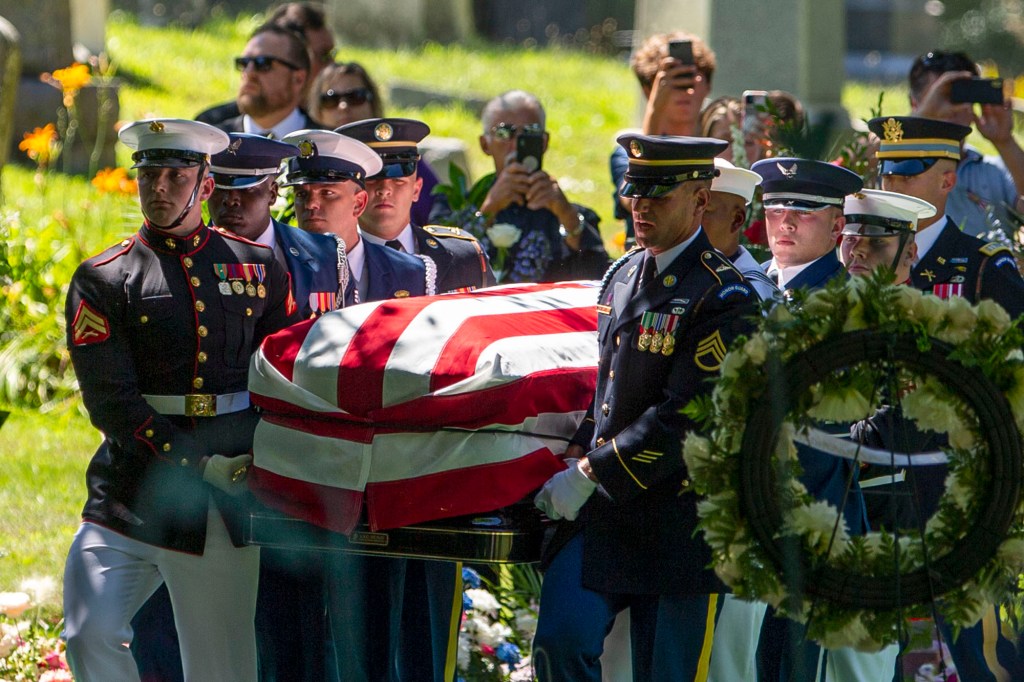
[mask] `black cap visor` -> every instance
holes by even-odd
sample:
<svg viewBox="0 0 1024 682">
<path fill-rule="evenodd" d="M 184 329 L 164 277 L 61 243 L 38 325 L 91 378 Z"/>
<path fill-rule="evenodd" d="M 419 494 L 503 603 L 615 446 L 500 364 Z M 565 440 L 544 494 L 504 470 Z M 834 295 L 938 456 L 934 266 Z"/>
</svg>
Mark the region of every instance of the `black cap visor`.
<svg viewBox="0 0 1024 682">
<path fill-rule="evenodd" d="M 413 160 L 411 161 L 391 162 L 385 161 L 381 172 L 367 179 L 375 180 L 380 179 L 391 179 L 411 176 L 417 171 L 417 161 Z"/>
<path fill-rule="evenodd" d="M 135 163 L 131 168 L 154 167 L 172 167 L 185 168 L 197 166 L 206 160 L 206 155 L 200 152 L 195 152 L 187 150 L 165 149 L 149 149 L 142 151 L 137 151 L 131 156 Z"/>
<path fill-rule="evenodd" d="M 247 175 L 233 175 L 213 172 L 212 176 L 214 180 L 216 188 L 228 190 L 239 190 L 254 187 L 264 182 L 270 175 L 257 176 Z"/>
<path fill-rule="evenodd" d="M 937 158 L 911 158 L 907 159 L 885 159 L 881 160 L 879 172 L 884 175 L 915 176 L 924 172 L 931 168 L 939 159 Z"/>
</svg>

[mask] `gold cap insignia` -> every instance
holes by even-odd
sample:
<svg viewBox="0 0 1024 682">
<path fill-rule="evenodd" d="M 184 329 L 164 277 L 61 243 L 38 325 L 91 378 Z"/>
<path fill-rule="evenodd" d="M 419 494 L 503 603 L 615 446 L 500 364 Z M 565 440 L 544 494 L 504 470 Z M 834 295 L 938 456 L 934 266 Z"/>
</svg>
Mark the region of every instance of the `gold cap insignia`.
<svg viewBox="0 0 1024 682">
<path fill-rule="evenodd" d="M 242 138 L 237 138 L 229 145 L 226 151 L 230 154 L 236 155 L 238 150 L 241 146 L 243 142 Z"/>
<path fill-rule="evenodd" d="M 885 142 L 902 141 L 903 135 L 902 123 L 892 118 L 890 118 L 883 123 L 883 130 Z"/>
<path fill-rule="evenodd" d="M 431 247 L 434 248 L 438 247 L 438 243 L 435 239 L 431 238 L 427 238 L 426 240 L 426 244 Z"/>
<path fill-rule="evenodd" d="M 159 121 L 152 121 L 149 126 L 150 131 L 157 133 L 163 133 L 165 127 L 163 123 Z"/>
<path fill-rule="evenodd" d="M 788 168 L 777 162 L 777 167 L 784 177 L 789 178 L 793 178 L 796 176 L 798 167 L 795 163 Z"/>
<path fill-rule="evenodd" d="M 381 122 L 374 128 L 374 137 L 380 141 L 389 141 L 393 136 L 394 132 L 393 128 L 390 124 Z"/>
<path fill-rule="evenodd" d="M 300 158 L 310 158 L 315 154 L 316 150 L 314 143 L 309 140 L 303 140 L 297 145 L 300 153 Z"/>
<path fill-rule="evenodd" d="M 643 155 L 643 147 L 641 143 L 637 140 L 631 140 L 629 148 L 631 154 L 635 157 L 640 159 Z"/>
</svg>

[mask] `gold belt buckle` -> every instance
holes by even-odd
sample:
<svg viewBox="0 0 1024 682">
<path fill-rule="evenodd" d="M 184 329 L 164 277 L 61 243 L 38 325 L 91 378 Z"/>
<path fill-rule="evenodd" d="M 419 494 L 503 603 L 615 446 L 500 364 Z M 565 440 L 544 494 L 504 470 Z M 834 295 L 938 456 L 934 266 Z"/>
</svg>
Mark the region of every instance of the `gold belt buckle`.
<svg viewBox="0 0 1024 682">
<path fill-rule="evenodd" d="M 194 417 L 212 417 L 216 416 L 216 396 L 209 394 L 185 394 L 185 416 Z"/>
</svg>

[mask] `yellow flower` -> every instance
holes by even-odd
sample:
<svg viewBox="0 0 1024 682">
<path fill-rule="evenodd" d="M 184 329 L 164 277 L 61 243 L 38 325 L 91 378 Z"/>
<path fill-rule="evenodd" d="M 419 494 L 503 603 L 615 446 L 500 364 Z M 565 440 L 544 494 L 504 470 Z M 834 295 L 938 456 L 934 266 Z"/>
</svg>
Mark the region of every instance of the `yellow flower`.
<svg viewBox="0 0 1024 682">
<path fill-rule="evenodd" d="M 91 77 L 89 66 L 81 63 L 75 63 L 65 68 L 56 70 L 52 73 L 52 79 L 58 83 L 61 89 L 65 92 L 75 93 L 86 85 L 90 83 Z"/>
<path fill-rule="evenodd" d="M 137 191 L 137 182 L 127 176 L 127 171 L 123 168 L 108 168 L 98 171 L 96 175 L 91 181 L 94 186 L 102 193 L 110 193 L 133 194 Z"/>
<path fill-rule="evenodd" d="M 626 234 L 625 230 L 620 230 L 613 235 L 612 240 L 613 245 L 620 251 L 624 251 L 625 249 Z"/>
<path fill-rule="evenodd" d="M 37 127 L 31 132 L 24 133 L 22 142 L 19 143 L 19 150 L 24 151 L 28 157 L 41 165 L 45 165 L 49 161 L 53 146 L 57 139 L 55 124 L 47 124 L 41 128 Z"/>
</svg>

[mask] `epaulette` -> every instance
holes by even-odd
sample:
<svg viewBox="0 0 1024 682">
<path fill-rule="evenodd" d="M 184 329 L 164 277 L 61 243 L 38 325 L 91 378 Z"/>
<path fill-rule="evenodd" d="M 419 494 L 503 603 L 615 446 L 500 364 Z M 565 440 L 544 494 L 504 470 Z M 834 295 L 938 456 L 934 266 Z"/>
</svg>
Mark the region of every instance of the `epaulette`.
<svg viewBox="0 0 1024 682">
<path fill-rule="evenodd" d="M 598 301 L 602 300 L 607 287 L 615 274 L 629 259 L 633 255 L 644 248 L 638 245 L 634 245 L 630 250 L 625 253 L 610 266 L 604 275 L 600 283 Z"/>
<path fill-rule="evenodd" d="M 271 248 L 266 245 L 248 239 L 230 231 L 223 227 L 211 226 L 211 229 L 225 237 L 245 244 L 265 248 Z"/>
<path fill-rule="evenodd" d="M 992 257 L 998 253 L 1003 252 L 1011 253 L 1011 250 L 1004 244 L 997 242 L 989 242 L 979 248 L 979 252 L 988 257 Z"/>
<path fill-rule="evenodd" d="M 97 257 L 119 248 L 121 249 L 111 254 L 106 258 L 93 264 L 95 266 L 99 266 L 107 264 L 116 259 L 130 252 L 135 243 L 135 236 L 125 238 L 116 245 L 109 247 L 96 256 Z"/>
<path fill-rule="evenodd" d="M 435 225 L 427 225 L 422 228 L 431 235 L 440 238 L 454 238 L 472 241 L 477 241 L 476 237 L 469 232 L 458 227 L 454 227 Z"/>
<path fill-rule="evenodd" d="M 730 261 L 717 251 L 713 250 L 706 250 L 701 255 L 700 262 L 722 285 L 722 280 L 719 273 L 726 271 L 732 271 L 743 281 L 743 276 Z"/>
</svg>

